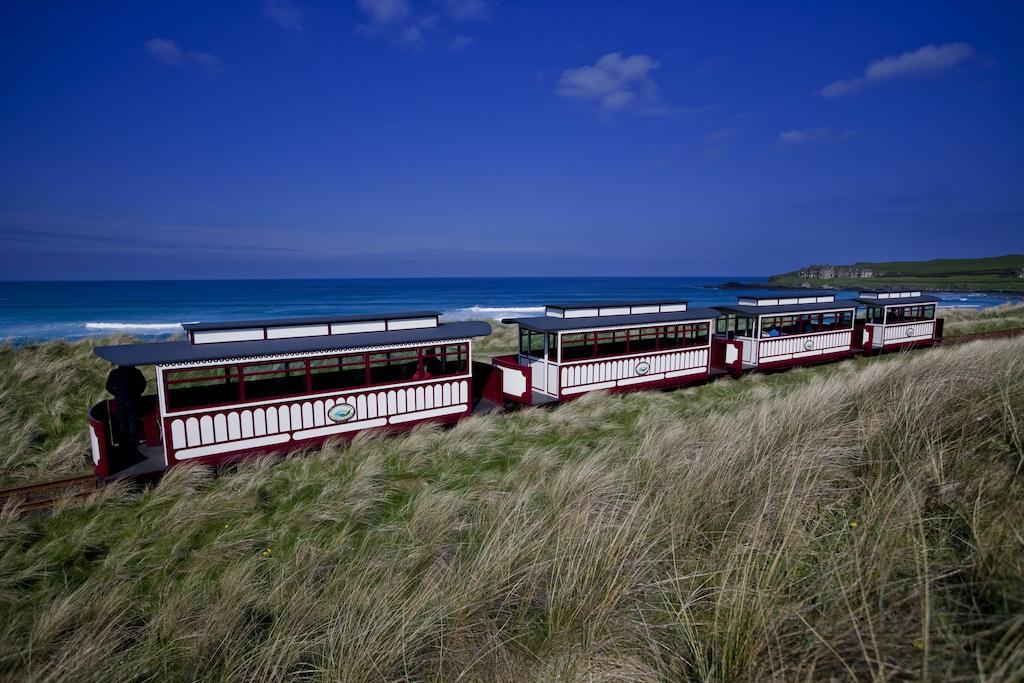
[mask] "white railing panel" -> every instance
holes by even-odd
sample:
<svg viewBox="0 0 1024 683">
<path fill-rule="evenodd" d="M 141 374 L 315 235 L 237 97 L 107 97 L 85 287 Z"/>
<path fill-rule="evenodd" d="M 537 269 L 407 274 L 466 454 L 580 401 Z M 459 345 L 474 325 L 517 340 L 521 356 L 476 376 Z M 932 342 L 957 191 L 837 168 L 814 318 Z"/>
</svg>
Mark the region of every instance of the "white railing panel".
<svg viewBox="0 0 1024 683">
<path fill-rule="evenodd" d="M 329 431 L 340 424 L 326 417 L 336 405 L 345 403 L 352 407 L 352 416 L 348 421 L 358 430 L 358 424 L 381 426 L 391 418 L 406 417 L 390 420 L 395 424 L 464 411 L 468 407 L 469 383 L 464 378 L 407 388 L 378 390 L 323 399 L 294 400 L 253 410 L 249 408 L 227 408 L 214 412 L 206 410 L 200 415 L 187 415 L 173 418 L 170 423 L 171 447 L 175 450 L 190 449 L 191 457 L 200 457 L 197 453 L 212 454 L 250 446 L 261 437 L 284 433 L 286 441 L 300 431 L 321 428 Z M 191 450 L 221 444 L 223 449 Z M 279 438 L 271 443 L 282 443 Z"/>
<path fill-rule="evenodd" d="M 886 343 L 892 342 L 899 343 L 918 340 L 932 337 L 934 333 L 934 321 L 919 322 L 891 325 L 885 325 L 883 338 Z"/>
<path fill-rule="evenodd" d="M 620 381 L 632 381 L 669 372 L 707 367 L 710 352 L 708 346 L 692 349 L 656 354 L 648 354 L 620 359 L 598 360 L 574 363 L 562 367 L 560 375 L 562 389 Z"/>
<path fill-rule="evenodd" d="M 844 349 L 850 347 L 852 338 L 852 330 L 808 334 L 764 339 L 760 341 L 759 360 L 763 362 L 784 357 L 794 357 L 819 355 Z"/>
</svg>

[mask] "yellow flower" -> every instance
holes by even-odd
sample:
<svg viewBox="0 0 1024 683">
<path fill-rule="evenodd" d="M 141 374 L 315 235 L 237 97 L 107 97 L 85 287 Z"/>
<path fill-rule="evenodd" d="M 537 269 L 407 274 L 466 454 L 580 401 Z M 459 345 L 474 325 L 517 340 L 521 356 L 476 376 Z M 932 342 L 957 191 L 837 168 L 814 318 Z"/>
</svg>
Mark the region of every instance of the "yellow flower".
<svg viewBox="0 0 1024 683">
<path fill-rule="evenodd" d="M 854 529 L 858 528 L 858 523 L 855 519 L 850 522 L 850 526 L 853 530 Z"/>
</svg>

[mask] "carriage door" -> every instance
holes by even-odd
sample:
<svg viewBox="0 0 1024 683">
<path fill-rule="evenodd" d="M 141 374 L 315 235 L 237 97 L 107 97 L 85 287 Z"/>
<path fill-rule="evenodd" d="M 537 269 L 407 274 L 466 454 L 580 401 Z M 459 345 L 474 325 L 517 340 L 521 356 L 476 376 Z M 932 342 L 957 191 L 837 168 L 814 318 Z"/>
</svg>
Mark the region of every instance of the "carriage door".
<svg viewBox="0 0 1024 683">
<path fill-rule="evenodd" d="M 520 364 L 528 366 L 531 372 L 531 383 L 534 390 L 547 391 L 547 371 L 545 359 L 545 334 L 543 333 L 520 328 L 520 355 L 519 360 Z"/>
</svg>

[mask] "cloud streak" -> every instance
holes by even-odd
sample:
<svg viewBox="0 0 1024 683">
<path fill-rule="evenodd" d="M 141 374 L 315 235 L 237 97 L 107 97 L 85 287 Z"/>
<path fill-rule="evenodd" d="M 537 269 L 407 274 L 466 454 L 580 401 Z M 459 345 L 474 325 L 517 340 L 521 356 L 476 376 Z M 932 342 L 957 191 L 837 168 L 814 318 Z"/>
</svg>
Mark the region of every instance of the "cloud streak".
<svg viewBox="0 0 1024 683">
<path fill-rule="evenodd" d="M 357 0 L 356 5 L 366 13 L 371 24 L 380 27 L 398 24 L 405 21 L 411 11 L 409 3 L 405 0 Z"/>
<path fill-rule="evenodd" d="M 263 14 L 281 28 L 288 31 L 301 31 L 303 27 L 302 21 L 305 11 L 289 0 L 264 0 L 263 5 Z"/>
<path fill-rule="evenodd" d="M 726 153 L 731 142 L 736 134 L 736 129 L 732 127 L 727 128 L 722 128 L 706 133 L 701 140 L 705 159 L 709 160 L 715 160 L 723 157 Z"/>
<path fill-rule="evenodd" d="M 469 36 L 459 34 L 450 42 L 449 49 L 454 52 L 458 52 L 473 44 L 476 40 Z"/>
<path fill-rule="evenodd" d="M 848 139 L 852 138 L 856 135 L 856 131 L 852 130 L 846 130 L 837 134 L 829 127 L 819 127 L 815 128 L 793 129 L 780 133 L 776 140 L 777 145 L 782 146 L 799 145 L 816 142 L 825 142 L 837 139 Z"/>
<path fill-rule="evenodd" d="M 144 43 L 145 50 L 154 60 L 164 65 L 177 67 L 189 64 L 195 65 L 205 72 L 211 75 L 216 75 L 222 72 L 224 67 L 222 61 L 210 53 L 194 50 L 182 50 L 174 41 L 162 38 L 153 38 Z"/>
<path fill-rule="evenodd" d="M 490 3 L 483 0 L 440 0 L 439 3 L 446 15 L 455 21 L 480 21 L 490 18 L 491 10 Z"/>
<path fill-rule="evenodd" d="M 833 82 L 817 92 L 819 96 L 825 98 L 833 98 L 851 95 L 883 82 L 939 75 L 952 69 L 965 61 L 974 53 L 974 49 L 966 43 L 956 42 L 937 46 L 932 44 L 895 56 L 887 56 L 870 63 L 865 70 L 863 76 Z"/>
</svg>

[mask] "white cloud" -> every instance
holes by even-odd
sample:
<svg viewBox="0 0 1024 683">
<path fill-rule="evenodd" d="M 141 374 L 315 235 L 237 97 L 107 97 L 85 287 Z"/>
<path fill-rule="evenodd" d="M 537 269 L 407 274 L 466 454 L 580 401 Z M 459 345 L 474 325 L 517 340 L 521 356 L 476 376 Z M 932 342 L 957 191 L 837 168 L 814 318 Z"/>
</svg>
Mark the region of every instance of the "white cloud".
<svg viewBox="0 0 1024 683">
<path fill-rule="evenodd" d="M 206 72 L 213 75 L 220 74 L 223 70 L 223 64 L 220 59 L 213 55 L 205 52 L 197 51 L 187 51 L 186 58 L 190 61 L 196 64 Z"/>
<path fill-rule="evenodd" d="M 180 66 L 190 63 L 197 66 L 207 73 L 213 75 L 221 73 L 224 67 L 222 61 L 210 53 L 194 50 L 183 50 L 173 41 L 161 38 L 153 38 L 145 42 L 144 46 L 146 50 L 156 61 L 169 66 Z"/>
<path fill-rule="evenodd" d="M 439 0 L 439 3 L 447 16 L 456 21 L 477 21 L 489 19 L 491 11 L 490 3 L 483 0 Z"/>
<path fill-rule="evenodd" d="M 475 42 L 475 39 L 469 36 L 458 34 L 452 41 L 449 47 L 451 51 L 456 52 L 460 51 L 471 45 Z"/>
<path fill-rule="evenodd" d="M 436 0 L 431 4 L 419 3 L 415 5 L 408 0 L 355 0 L 356 5 L 365 15 L 367 21 L 356 29 L 364 35 L 385 38 L 398 47 L 413 50 L 421 49 L 429 43 L 447 45 L 452 52 L 458 52 L 476 41 L 474 37 L 454 31 L 450 26 L 456 22 L 481 21 L 490 18 L 491 3 L 487 0 Z M 417 7 L 426 8 L 423 12 L 417 11 Z"/>
<path fill-rule="evenodd" d="M 181 65 L 184 61 L 184 54 L 175 42 L 170 40 L 159 38 L 154 38 L 146 41 L 144 45 L 147 52 L 156 60 L 164 64 L 171 65 Z"/>
<path fill-rule="evenodd" d="M 870 63 L 862 76 L 850 79 L 836 81 L 824 87 L 818 92 L 819 96 L 829 98 L 838 97 L 856 93 L 878 83 L 891 80 L 938 75 L 955 67 L 970 57 L 974 51 L 970 45 L 957 42 L 937 46 L 931 44 L 897 56 L 888 56 Z"/>
<path fill-rule="evenodd" d="M 414 16 L 411 5 L 405 0 L 357 0 L 357 4 L 367 15 L 368 23 L 358 27 L 359 31 L 367 35 L 376 36 L 383 36 L 399 47 L 417 51 L 425 46 L 429 34 L 439 29 L 440 19 L 439 15 L 433 14 Z"/>
<path fill-rule="evenodd" d="M 377 26 L 384 26 L 397 24 L 405 21 L 411 10 L 407 0 L 357 0 L 357 6 L 366 13 L 371 23 Z"/>
<path fill-rule="evenodd" d="M 282 29 L 293 31 L 301 31 L 303 28 L 302 21 L 305 11 L 289 0 L 263 0 L 263 12 L 264 16 L 273 21 Z"/>
<path fill-rule="evenodd" d="M 400 29 L 394 36 L 395 43 L 401 47 L 409 49 L 421 49 L 425 44 L 425 39 L 423 35 L 423 31 L 419 25 L 415 24 L 411 24 Z"/>
<path fill-rule="evenodd" d="M 618 52 L 603 55 L 594 65 L 568 69 L 563 72 L 556 86 L 555 93 L 561 97 L 595 103 L 607 114 L 633 107 L 650 106 L 657 103 L 657 86 L 651 77 L 651 72 L 659 67 L 659 63 L 647 55 L 640 54 L 624 57 Z"/>
</svg>

